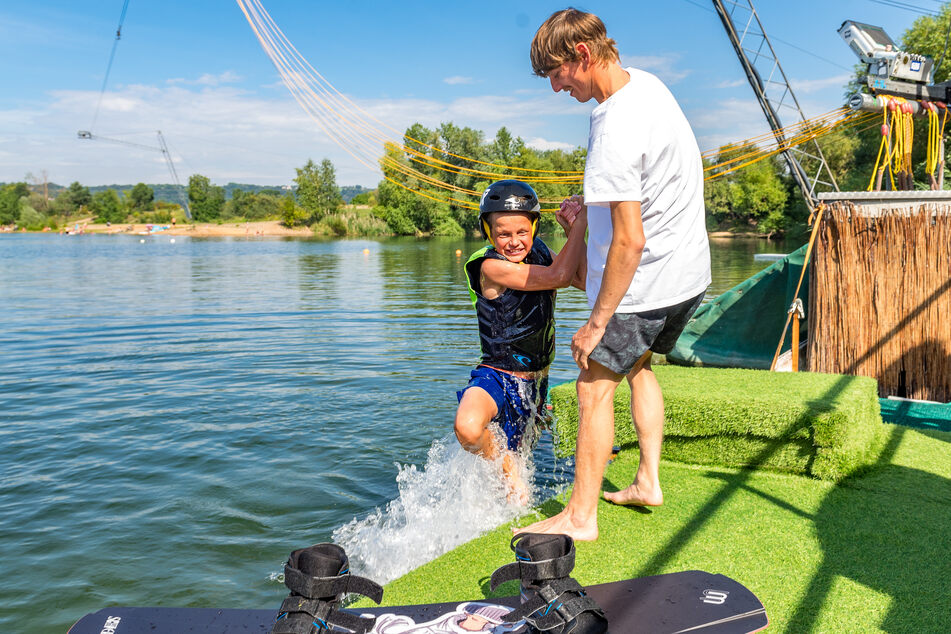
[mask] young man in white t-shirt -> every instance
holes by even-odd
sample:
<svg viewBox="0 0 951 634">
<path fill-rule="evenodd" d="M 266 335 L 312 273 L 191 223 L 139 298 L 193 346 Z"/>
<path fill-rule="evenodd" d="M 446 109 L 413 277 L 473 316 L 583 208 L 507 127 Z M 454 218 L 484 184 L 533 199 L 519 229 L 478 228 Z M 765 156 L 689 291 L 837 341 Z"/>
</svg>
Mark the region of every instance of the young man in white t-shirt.
<svg viewBox="0 0 951 634">
<path fill-rule="evenodd" d="M 578 381 L 579 421 L 574 490 L 563 512 L 517 531 L 570 534 L 575 540 L 594 540 L 598 537 L 597 506 L 604 471 L 614 438 L 613 395 L 619 383 L 625 376 L 631 385 L 632 415 L 640 446 L 640 462 L 632 484 L 623 490 L 603 496 L 615 504 L 657 506 L 663 501 L 658 472 L 664 421 L 663 396 L 650 364 L 652 352 L 668 353 L 703 297 L 710 280 L 710 257 L 704 217 L 702 159 L 692 130 L 670 91 L 650 73 L 620 66 L 616 46 L 598 17 L 571 8 L 554 14 L 537 30 L 530 54 L 535 74 L 549 79 L 554 92 L 566 91 L 581 103 L 594 99 L 599 103 L 592 113 L 584 181 L 584 196 L 566 201 L 565 209 L 587 206 L 588 232 L 586 291 L 592 315 L 572 338 L 572 353 L 580 369 Z"/>
</svg>

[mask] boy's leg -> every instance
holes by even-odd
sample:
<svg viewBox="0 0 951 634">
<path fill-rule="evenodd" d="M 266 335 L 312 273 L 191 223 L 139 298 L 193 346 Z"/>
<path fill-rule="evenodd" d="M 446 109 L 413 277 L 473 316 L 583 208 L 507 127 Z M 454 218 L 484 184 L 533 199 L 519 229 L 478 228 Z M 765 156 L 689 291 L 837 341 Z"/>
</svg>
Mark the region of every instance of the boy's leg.
<svg viewBox="0 0 951 634">
<path fill-rule="evenodd" d="M 640 459 L 634 482 L 626 489 L 614 493 L 604 492 L 604 498 L 616 504 L 647 506 L 659 506 L 664 501 L 659 481 L 659 463 L 663 438 L 664 408 L 662 392 L 650 364 L 652 353 L 647 351 L 627 376 L 631 389 L 631 404 L 632 418 L 638 439 Z"/>
<path fill-rule="evenodd" d="M 462 447 L 468 451 L 490 460 L 496 459 L 499 454 L 499 449 L 490 429 L 489 424 L 498 412 L 498 408 L 494 400 L 485 389 L 477 386 L 471 386 L 465 390 L 457 408 L 454 426 L 456 436 Z"/>
<path fill-rule="evenodd" d="M 510 501 L 519 504 L 526 504 L 530 498 L 529 491 L 519 472 L 519 466 L 513 452 L 500 448 L 498 441 L 490 426 L 498 411 L 498 406 L 486 390 L 477 386 L 471 386 L 464 392 L 457 411 L 454 428 L 458 440 L 463 448 L 490 461 L 495 461 L 502 454 L 501 468 L 510 492 Z"/>
<path fill-rule="evenodd" d="M 592 541 L 598 538 L 597 515 L 597 505 L 606 463 L 609 459 L 614 437 L 614 394 L 623 375 L 619 375 L 589 358 L 589 370 L 581 370 L 577 383 L 579 410 L 579 429 L 577 443 L 574 487 L 568 505 L 557 515 L 517 530 L 515 532 L 556 533 L 567 534 L 580 541 Z"/>
</svg>

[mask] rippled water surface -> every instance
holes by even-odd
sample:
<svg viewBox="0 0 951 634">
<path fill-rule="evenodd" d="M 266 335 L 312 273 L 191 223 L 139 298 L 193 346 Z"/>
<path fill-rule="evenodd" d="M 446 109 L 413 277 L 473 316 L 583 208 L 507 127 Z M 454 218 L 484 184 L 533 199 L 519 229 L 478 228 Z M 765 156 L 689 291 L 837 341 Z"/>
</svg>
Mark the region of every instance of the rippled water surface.
<svg viewBox="0 0 951 634">
<path fill-rule="evenodd" d="M 285 592 L 275 577 L 291 549 L 330 539 L 335 529 L 384 507 L 398 496 L 398 465 L 425 465 L 434 442 L 450 435 L 456 397 L 478 355 L 477 333 L 456 248 L 467 254 L 482 245 L 460 240 L 309 241 L 305 240 L 193 240 L 188 238 L 32 235 L 0 235 L 0 566 L 0 631 L 63 631 L 83 614 L 110 605 L 142 605 L 277 608 Z M 740 240 L 714 243 L 714 282 L 709 294 L 716 295 L 768 264 L 753 261 L 752 253 L 784 251 L 782 244 Z M 566 344 L 587 313 L 583 293 L 572 290 L 559 293 L 558 357 L 552 372 L 553 384 L 576 376 Z M 566 478 L 544 437 L 536 452 L 537 476 L 543 492 Z"/>
</svg>

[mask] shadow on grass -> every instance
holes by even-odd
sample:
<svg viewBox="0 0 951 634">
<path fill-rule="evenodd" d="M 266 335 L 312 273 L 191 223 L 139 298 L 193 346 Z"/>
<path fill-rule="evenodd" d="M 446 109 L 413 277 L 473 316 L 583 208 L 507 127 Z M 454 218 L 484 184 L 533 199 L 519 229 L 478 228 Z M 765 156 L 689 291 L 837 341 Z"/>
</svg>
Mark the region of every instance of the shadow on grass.
<svg viewBox="0 0 951 634">
<path fill-rule="evenodd" d="M 788 626 L 789 631 L 804 632 L 812 630 L 837 578 L 845 578 L 889 596 L 892 603 L 880 627 L 885 631 L 924 632 L 948 631 L 947 583 L 948 579 L 947 539 L 951 522 L 951 480 L 913 468 L 887 464 L 891 452 L 886 450 L 878 468 L 853 482 L 832 489 L 823 501 L 814 518 L 816 529 L 823 552 L 823 559 Z M 896 427 L 888 444 L 892 453 L 907 430 Z M 831 627 L 842 627 L 848 624 L 838 623 Z"/>
<path fill-rule="evenodd" d="M 918 498 L 902 504 L 917 491 L 944 491 L 949 486 L 947 479 L 912 469 L 888 465 L 904 433 L 899 429 L 892 436 L 877 461 L 879 472 L 894 473 L 897 481 L 903 483 L 900 491 L 890 494 L 885 491 L 870 492 L 867 513 L 856 514 L 855 504 L 844 488 L 831 491 L 815 517 L 825 555 L 820 569 L 811 582 L 806 595 L 796 610 L 790 631 L 810 631 L 831 587 L 834 575 L 844 575 L 890 594 L 897 605 L 907 598 L 906 588 L 900 579 L 923 577 L 940 589 L 947 580 L 947 553 L 924 560 L 913 552 L 929 535 L 944 543 L 951 520 L 948 515 L 950 499 L 938 504 L 935 521 L 918 516 Z M 749 469 L 727 479 L 727 484 L 721 492 L 703 505 L 677 534 L 639 570 L 633 572 L 638 576 L 657 574 L 694 538 L 708 520 L 731 498 L 741 490 L 747 489 L 754 470 L 762 465 L 784 445 L 778 440 L 766 447 L 750 461 Z M 834 385 L 811 404 L 813 410 L 824 408 L 838 397 L 854 377 L 849 376 L 888 341 L 905 329 L 921 312 L 951 289 L 950 277 L 918 306 L 909 312 L 887 333 L 845 369 Z M 920 601 L 910 601 L 908 609 L 894 607 L 902 613 L 888 618 L 891 624 L 902 618 L 917 619 L 909 614 L 915 606 L 945 614 L 948 606 L 922 605 Z M 808 426 L 812 412 L 808 412 L 790 425 L 780 437 L 789 437 L 797 430 Z M 876 581 L 856 562 L 864 562 L 883 578 Z M 849 558 L 853 549 L 869 551 L 853 563 Z M 898 629 L 910 631 L 932 631 L 932 629 L 905 628 L 903 623 Z M 899 522 L 893 522 L 898 508 L 904 511 Z M 894 531 L 903 523 L 908 523 L 907 531 Z M 854 525 L 862 529 L 861 535 L 849 529 Z M 915 531 L 929 529 L 920 538 Z M 939 569 L 940 573 L 929 574 L 933 568 Z"/>
</svg>

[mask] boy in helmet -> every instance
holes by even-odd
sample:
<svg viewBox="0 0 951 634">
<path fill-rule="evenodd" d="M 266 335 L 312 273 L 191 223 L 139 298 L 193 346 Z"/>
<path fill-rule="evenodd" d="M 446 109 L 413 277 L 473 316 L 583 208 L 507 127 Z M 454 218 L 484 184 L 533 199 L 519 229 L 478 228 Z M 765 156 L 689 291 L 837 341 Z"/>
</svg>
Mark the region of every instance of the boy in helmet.
<svg viewBox="0 0 951 634">
<path fill-rule="evenodd" d="M 527 487 L 520 481 L 512 453 L 519 450 L 526 427 L 542 412 L 547 395 L 547 370 L 554 357 L 554 317 L 555 289 L 579 284 L 583 278 L 586 214 L 577 209 L 580 203 L 570 198 L 557 215 L 569 238 L 561 252 L 555 256 L 537 235 L 540 207 L 536 193 L 528 184 L 515 180 L 501 180 L 490 185 L 481 196 L 479 224 L 482 235 L 491 243 L 469 257 L 465 267 L 470 296 L 478 318 L 482 356 L 480 364 L 473 370 L 467 387 L 458 393 L 459 402 L 454 427 L 457 438 L 464 449 L 490 460 L 502 458 L 502 469 L 514 498 L 522 502 L 527 501 Z M 564 214 L 569 209 L 573 222 L 570 226 Z"/>
</svg>

